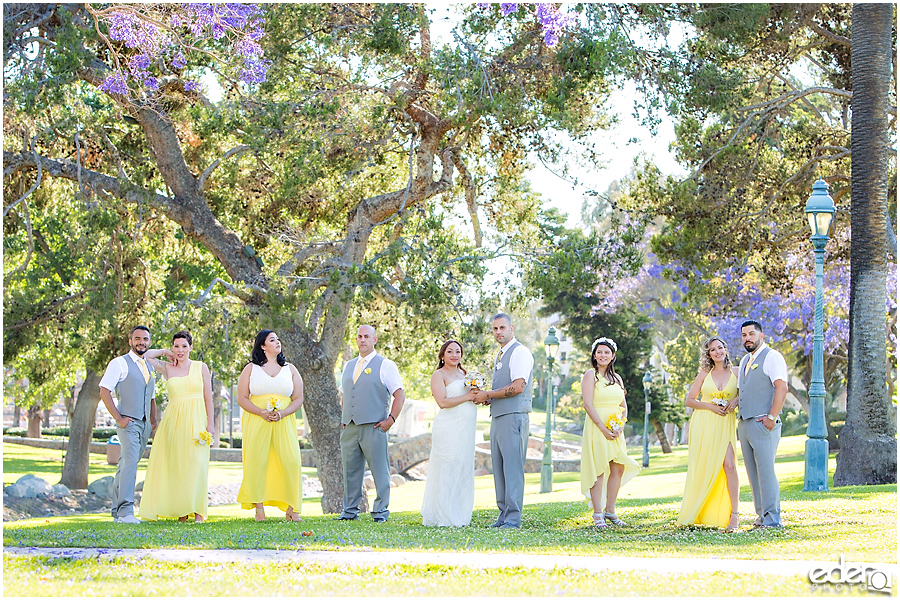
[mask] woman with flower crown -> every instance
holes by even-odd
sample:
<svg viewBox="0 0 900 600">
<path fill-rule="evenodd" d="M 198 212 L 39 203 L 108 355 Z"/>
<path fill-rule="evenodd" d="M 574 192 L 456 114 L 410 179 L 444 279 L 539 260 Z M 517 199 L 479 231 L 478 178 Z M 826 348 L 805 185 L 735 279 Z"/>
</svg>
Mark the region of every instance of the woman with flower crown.
<svg viewBox="0 0 900 600">
<path fill-rule="evenodd" d="M 202 522 L 207 518 L 208 502 L 208 471 L 211 442 L 214 430 L 211 375 L 206 363 L 189 359 L 192 348 L 192 335 L 186 331 L 178 331 L 173 337 L 171 350 L 150 350 L 143 356 L 167 381 L 168 404 L 154 437 L 139 509 L 139 516 L 144 519 L 175 518 L 183 522 L 193 515 L 195 522 Z M 172 362 L 157 359 L 165 354 Z"/>
<path fill-rule="evenodd" d="M 615 342 L 602 336 L 592 344 L 590 361 L 593 368 L 584 374 L 582 382 L 583 403 L 587 416 L 583 433 L 581 467 L 581 490 L 592 502 L 594 527 L 601 528 L 611 525 L 621 526 L 627 524 L 616 515 L 615 504 L 621 485 L 625 484 L 641 470 L 638 464 L 627 455 L 622 429 L 627 418 L 627 408 L 624 384 L 614 367 L 617 349 Z"/>
<path fill-rule="evenodd" d="M 256 336 L 250 362 L 243 370 L 239 378 L 237 398 L 242 410 L 242 445 L 243 477 L 237 498 L 243 509 L 255 508 L 255 519 L 260 522 L 266 519 L 264 506 L 274 506 L 284 511 L 287 521 L 302 521 L 299 515 L 302 500 L 300 454 L 295 414 L 303 404 L 303 382 L 297 369 L 284 358 L 280 341 L 273 331 L 263 330 Z"/>
<path fill-rule="evenodd" d="M 449 340 L 441 346 L 438 355 L 438 367 L 431 377 L 431 392 L 440 409 L 432 424 L 432 445 L 421 512 L 423 525 L 462 527 L 470 524 L 474 505 L 474 463 L 477 410 L 473 402 L 477 389 L 487 386 L 484 377 L 476 373 L 469 375 L 462 366 L 463 350 L 459 341 Z"/>
<path fill-rule="evenodd" d="M 738 530 L 738 513 L 739 485 L 735 454 L 737 443 L 735 409 L 738 403 L 737 377 L 729 359 L 725 341 L 713 336 L 700 348 L 700 371 L 687 395 L 686 406 L 693 409 L 689 429 L 689 455 L 687 476 L 684 495 L 677 521 L 679 525 L 699 524 L 725 528 L 727 534 Z"/>
</svg>

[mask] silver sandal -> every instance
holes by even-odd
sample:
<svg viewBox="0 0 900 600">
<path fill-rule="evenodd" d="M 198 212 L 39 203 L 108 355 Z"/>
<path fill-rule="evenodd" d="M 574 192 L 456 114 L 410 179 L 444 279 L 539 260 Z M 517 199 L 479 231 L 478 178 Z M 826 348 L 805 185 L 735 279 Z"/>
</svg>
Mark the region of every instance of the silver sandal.
<svg viewBox="0 0 900 600">
<path fill-rule="evenodd" d="M 604 519 L 610 524 L 616 526 L 625 526 L 628 524 L 620 519 L 615 513 L 611 513 L 604 511 L 603 514 Z"/>
</svg>

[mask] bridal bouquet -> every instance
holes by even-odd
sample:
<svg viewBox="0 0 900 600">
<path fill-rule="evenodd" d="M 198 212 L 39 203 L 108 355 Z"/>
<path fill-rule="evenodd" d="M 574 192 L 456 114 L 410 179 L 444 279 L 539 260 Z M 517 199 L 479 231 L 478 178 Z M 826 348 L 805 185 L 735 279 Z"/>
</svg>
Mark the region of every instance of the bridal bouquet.
<svg viewBox="0 0 900 600">
<path fill-rule="evenodd" d="M 620 432 L 624 428 L 625 422 L 619 414 L 615 413 L 608 417 L 606 424 L 607 428 L 614 433 Z"/>
<path fill-rule="evenodd" d="M 267 411 L 271 412 L 277 410 L 279 410 L 283 408 L 282 404 L 280 400 L 269 400 L 267 404 Z"/>
<path fill-rule="evenodd" d="M 199 433 L 198 437 L 195 441 L 195 444 L 199 446 L 211 446 L 212 440 L 212 436 L 208 431 L 204 430 Z"/>
<path fill-rule="evenodd" d="M 485 389 L 487 385 L 487 381 L 485 376 L 478 372 L 473 371 L 466 376 L 464 383 L 467 387 L 480 389 L 481 390 Z"/>
<path fill-rule="evenodd" d="M 718 391 L 711 394 L 712 403 L 718 406 L 723 407 L 727 407 L 729 400 L 728 393 L 723 391 Z"/>
</svg>

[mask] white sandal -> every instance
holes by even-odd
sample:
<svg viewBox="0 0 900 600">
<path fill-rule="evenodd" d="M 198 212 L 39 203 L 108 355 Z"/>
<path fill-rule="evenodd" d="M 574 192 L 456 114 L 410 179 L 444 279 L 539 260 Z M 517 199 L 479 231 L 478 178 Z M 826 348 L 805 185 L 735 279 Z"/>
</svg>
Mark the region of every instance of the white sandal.
<svg viewBox="0 0 900 600">
<path fill-rule="evenodd" d="M 609 524 L 616 526 L 625 526 L 628 524 L 616 516 L 618 515 L 614 514 L 616 513 L 611 513 L 604 511 L 603 514 L 604 519 L 609 522 Z"/>
<path fill-rule="evenodd" d="M 607 527 L 604 516 L 603 512 L 599 513 L 593 513 L 594 528 L 601 529 Z"/>
</svg>

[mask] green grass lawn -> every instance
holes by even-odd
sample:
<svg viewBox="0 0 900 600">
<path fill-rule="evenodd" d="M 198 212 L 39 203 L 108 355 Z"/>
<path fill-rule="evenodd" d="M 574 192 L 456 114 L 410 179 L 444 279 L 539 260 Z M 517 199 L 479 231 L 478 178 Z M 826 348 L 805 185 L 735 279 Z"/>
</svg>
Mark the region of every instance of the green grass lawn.
<svg viewBox="0 0 900 600">
<path fill-rule="evenodd" d="M 131 526 L 114 525 L 107 515 L 85 515 L 11 522 L 4 525 L 3 540 L 6 546 L 133 548 L 256 548 L 326 550 L 427 550 L 601 556 L 684 557 L 801 560 L 835 563 L 842 554 L 847 561 L 896 563 L 897 485 L 835 488 L 825 493 L 802 492 L 804 435 L 782 439 L 776 468 L 781 484 L 784 529 L 727 535 L 711 528 L 684 528 L 675 526 L 686 474 L 687 448 L 678 446 L 669 456 L 653 449 L 649 467 L 622 488 L 617 512 L 631 525 L 597 532 L 591 525 L 591 509 L 580 493 L 578 473 L 556 473 L 552 493 L 539 494 L 540 475 L 527 473 L 522 530 L 498 530 L 487 527 L 496 517 L 492 476 L 476 477 L 476 504 L 471 527 L 456 529 L 422 527 L 419 513 L 425 482 L 414 482 L 392 489 L 390 521 L 376 526 L 367 515 L 355 522 L 337 522 L 332 515 L 322 515 L 318 498 L 305 498 L 302 509 L 304 523 L 284 523 L 280 511 L 269 509 L 270 521 L 256 524 L 251 513 L 233 505 L 209 508 L 210 522 L 200 526 L 169 521 Z M 522 588 L 517 595 L 621 595 L 638 590 L 638 595 L 657 595 L 649 581 L 634 588 L 619 575 L 603 576 L 573 573 L 571 577 L 549 578 L 510 569 L 491 595 L 512 594 L 516 587 L 505 587 L 508 578 L 523 577 L 534 585 Z M 291 593 L 338 594 L 332 583 L 353 577 L 353 569 L 337 566 L 302 567 L 278 566 L 285 580 L 297 582 Z M 4 482 L 13 481 L 26 472 L 37 472 L 53 483 L 60 466 L 46 450 L 4 445 Z M 76 580 L 89 567 L 70 562 L 5 557 L 4 581 L 16 581 L 21 573 L 70 573 L 60 581 Z M 795 595 L 809 592 L 808 584 L 799 578 L 785 578 L 772 594 L 772 586 L 757 586 L 754 579 L 728 574 L 726 580 L 735 582 L 737 595 Z M 135 589 L 149 593 L 151 584 L 162 593 L 178 594 L 164 582 L 184 570 L 184 565 L 168 565 L 153 576 L 145 564 L 127 567 L 137 580 Z M 353 595 L 395 595 L 385 591 L 397 573 L 386 567 L 372 570 L 371 585 L 354 589 Z M 425 595 L 438 594 L 440 576 L 425 567 L 407 567 Z M 240 480 L 240 464 L 211 462 L 210 484 Z M 247 572 L 241 594 L 276 593 L 263 583 L 249 583 L 255 572 L 269 572 L 255 565 L 242 565 Z M 72 588 L 56 583 L 55 593 L 85 593 L 86 585 L 99 594 L 114 593 L 99 580 Z M 710 595 L 716 588 L 717 576 L 702 575 L 696 589 L 687 585 L 687 595 Z M 747 527 L 754 517 L 748 484 L 741 486 L 741 523 Z M 458 568 L 453 575 L 477 581 L 485 574 Z M 91 466 L 92 478 L 113 472 L 105 463 Z M 216 565 L 199 565 L 198 572 L 213 577 Z M 467 595 L 462 588 L 450 586 L 445 595 Z M 216 595 L 215 588 L 197 588 L 196 593 Z M 306 587 L 307 576 L 323 585 Z M 666 586 L 664 596 L 682 593 Z M 59 568 L 47 570 L 41 567 L 53 564 Z M 630 451 L 639 460 L 639 448 Z"/>
</svg>

